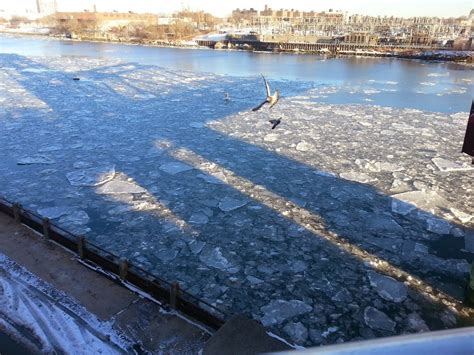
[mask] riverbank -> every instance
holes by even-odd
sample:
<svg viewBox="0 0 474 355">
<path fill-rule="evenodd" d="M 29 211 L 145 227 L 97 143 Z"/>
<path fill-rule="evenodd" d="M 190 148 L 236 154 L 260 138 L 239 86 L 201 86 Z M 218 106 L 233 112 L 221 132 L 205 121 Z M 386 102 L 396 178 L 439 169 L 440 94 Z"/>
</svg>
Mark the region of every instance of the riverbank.
<svg viewBox="0 0 474 355">
<path fill-rule="evenodd" d="M 182 48 L 189 49 L 238 51 L 255 52 L 263 52 L 279 54 L 283 53 L 287 54 L 308 55 L 321 55 L 327 57 L 353 56 L 358 57 L 384 57 L 389 58 L 412 59 L 428 61 L 453 62 L 470 65 L 474 65 L 474 52 L 470 51 L 459 51 L 432 49 L 422 51 L 410 49 L 396 51 L 385 47 L 379 47 L 383 50 L 374 49 L 350 50 L 339 49 L 335 51 L 331 51 L 325 48 L 332 45 L 323 46 L 321 50 L 312 50 L 304 49 L 309 45 L 305 43 L 285 43 L 283 47 L 281 43 L 266 43 L 250 44 L 240 43 L 237 45 L 224 45 L 220 42 L 200 41 L 171 41 L 139 39 L 125 39 L 103 38 L 82 36 L 79 38 L 67 38 L 63 36 L 58 36 L 40 33 L 20 32 L 15 32 L 0 30 L 1 34 L 9 34 L 15 36 L 30 36 L 77 42 L 106 43 L 110 43 L 130 45 L 138 45 L 161 48 Z"/>
<path fill-rule="evenodd" d="M 63 36 L 29 32 L 14 32 L 10 31 L 0 30 L 0 34 L 4 34 L 21 37 L 21 36 L 28 37 L 28 36 L 35 37 L 40 37 L 64 41 L 79 42 L 104 43 L 111 43 L 129 45 L 136 45 L 151 46 L 161 48 L 186 48 L 205 49 L 209 49 L 207 48 L 201 47 L 196 44 L 192 44 L 189 42 L 166 41 L 154 40 L 139 40 L 133 39 L 129 40 L 115 39 L 92 37 L 83 36 L 79 38 L 75 37 L 71 38 Z"/>
</svg>

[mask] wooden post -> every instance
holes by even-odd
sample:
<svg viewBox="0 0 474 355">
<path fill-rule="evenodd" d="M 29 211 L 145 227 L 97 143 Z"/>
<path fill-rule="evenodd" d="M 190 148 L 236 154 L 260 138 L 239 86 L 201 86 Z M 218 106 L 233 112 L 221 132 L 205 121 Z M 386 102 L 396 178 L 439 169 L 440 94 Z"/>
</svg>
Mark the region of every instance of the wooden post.
<svg viewBox="0 0 474 355">
<path fill-rule="evenodd" d="M 50 236 L 49 233 L 50 223 L 49 218 L 45 217 L 42 221 L 43 229 L 43 234 L 46 239 L 49 240 Z"/>
<path fill-rule="evenodd" d="M 14 220 L 19 223 L 21 222 L 21 205 L 18 203 L 14 203 L 12 207 L 13 212 Z"/>
<path fill-rule="evenodd" d="M 469 282 L 466 288 L 466 299 L 467 303 L 473 306 L 474 306 L 474 262 L 472 262 L 471 267 L 470 273 Z"/>
<path fill-rule="evenodd" d="M 179 294 L 179 288 L 180 290 L 179 284 L 178 282 L 174 282 L 171 286 L 170 291 L 170 304 L 171 308 L 176 309 L 176 304 L 177 298 Z"/>
<path fill-rule="evenodd" d="M 80 259 L 84 259 L 85 244 L 85 240 L 84 236 L 79 236 L 77 242 L 78 256 L 79 254 Z"/>
<path fill-rule="evenodd" d="M 126 280 L 128 272 L 128 263 L 127 259 L 123 258 L 121 258 L 119 262 L 119 275 L 122 280 Z"/>
</svg>

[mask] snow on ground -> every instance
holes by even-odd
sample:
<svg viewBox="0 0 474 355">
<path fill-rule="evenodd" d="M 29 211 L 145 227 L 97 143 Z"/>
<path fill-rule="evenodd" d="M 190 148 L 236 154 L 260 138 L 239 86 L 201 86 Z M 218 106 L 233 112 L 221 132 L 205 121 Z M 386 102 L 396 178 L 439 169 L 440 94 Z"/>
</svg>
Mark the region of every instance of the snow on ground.
<svg viewBox="0 0 474 355">
<path fill-rule="evenodd" d="M 56 290 L 20 266 L 4 255 L 0 253 L 0 328 L 13 338 L 21 339 L 22 343 L 32 351 L 40 353 L 93 354 L 124 354 L 131 345 L 125 343 L 122 337 L 114 331 L 109 323 L 103 323 L 66 295 Z"/>
<path fill-rule="evenodd" d="M 270 83 L 285 95 L 276 107 L 254 113 L 249 110 L 264 97 L 261 78 L 241 78 L 168 71 L 157 67 L 84 58 L 32 58 L 13 55 L 0 55 L 0 138 L 5 153 L 0 162 L 0 194 L 48 217 L 64 227 L 170 281 L 178 280 L 184 289 L 229 313 L 240 312 L 264 322 L 272 332 L 300 345 L 324 344 L 456 326 L 465 309 L 459 304 L 474 251 L 472 182 L 474 175 L 460 151 L 468 113 L 448 114 L 377 106 L 322 104 L 320 97 L 340 92 L 372 99 L 380 91 L 396 90 L 403 83 L 372 83 L 358 87 L 318 86 L 286 81 Z M 268 119 L 282 117 L 282 123 L 273 131 Z M 223 101 L 225 91 L 229 93 L 230 101 Z"/>
</svg>

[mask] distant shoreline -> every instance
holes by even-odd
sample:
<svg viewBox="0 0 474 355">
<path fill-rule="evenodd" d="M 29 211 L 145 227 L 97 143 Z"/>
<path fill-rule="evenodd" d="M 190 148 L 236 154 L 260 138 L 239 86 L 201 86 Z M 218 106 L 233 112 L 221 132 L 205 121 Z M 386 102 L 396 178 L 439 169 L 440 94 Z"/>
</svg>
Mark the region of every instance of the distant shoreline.
<svg viewBox="0 0 474 355">
<path fill-rule="evenodd" d="M 329 57 L 367 57 L 390 58 L 417 60 L 432 62 L 449 62 L 474 67 L 474 53 L 471 51 L 461 51 L 466 53 L 466 57 L 448 56 L 421 54 L 409 55 L 405 53 L 396 54 L 375 52 L 371 53 L 348 53 L 342 52 L 335 54 L 327 54 L 310 51 L 295 51 L 291 50 L 271 51 L 256 51 L 251 49 L 221 48 L 211 48 L 207 46 L 193 45 L 184 43 L 170 42 L 155 40 L 144 41 L 104 39 L 98 38 L 68 38 L 39 33 L 27 32 L 16 32 L 0 30 L 0 34 L 7 34 L 12 36 L 25 37 L 41 37 L 56 40 L 78 42 L 105 43 L 131 45 L 137 45 L 161 48 L 190 49 L 247 52 L 277 54 L 308 55 L 315 55 Z M 426 52 L 437 52 L 435 50 Z M 445 52 L 454 52 L 448 50 Z"/>
</svg>

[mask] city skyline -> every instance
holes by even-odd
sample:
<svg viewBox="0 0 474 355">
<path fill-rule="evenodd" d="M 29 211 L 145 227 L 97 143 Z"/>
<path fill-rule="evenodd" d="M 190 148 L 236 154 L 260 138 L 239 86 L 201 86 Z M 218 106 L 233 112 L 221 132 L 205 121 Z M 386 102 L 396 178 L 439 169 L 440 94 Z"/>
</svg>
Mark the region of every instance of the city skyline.
<svg viewBox="0 0 474 355">
<path fill-rule="evenodd" d="M 284 8 L 288 9 L 292 8 L 304 11 L 326 11 L 330 9 L 356 14 L 378 16 L 417 17 L 421 16 L 434 17 L 454 17 L 467 16 L 472 8 L 472 1 L 456 0 L 449 2 L 442 0 L 419 0 L 415 1 L 405 0 L 399 0 L 395 6 L 392 1 L 360 0 L 356 3 L 345 0 L 323 0 L 316 3 L 304 0 L 293 0 L 290 7 L 287 1 L 279 0 L 270 1 L 264 0 L 251 1 L 253 0 L 232 1 L 224 3 L 210 0 L 205 1 L 191 0 L 180 2 L 154 4 L 146 0 L 136 0 L 132 2 L 128 0 L 115 1 L 109 0 L 87 0 L 80 3 L 70 0 L 57 0 L 58 11 L 74 11 L 93 10 L 95 4 L 97 11 L 105 12 L 115 11 L 124 12 L 130 11 L 139 12 L 162 13 L 171 13 L 186 7 L 197 11 L 202 10 L 220 17 L 228 16 L 234 8 L 254 8 L 261 11 L 267 5 L 274 9 Z M 36 0 L 18 0 L 13 3 L 0 5 L 0 10 L 11 12 L 36 12 Z"/>
</svg>

